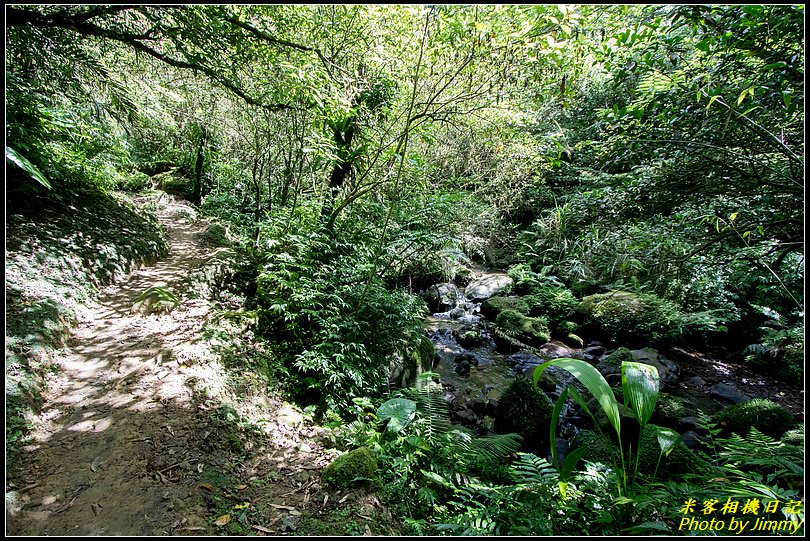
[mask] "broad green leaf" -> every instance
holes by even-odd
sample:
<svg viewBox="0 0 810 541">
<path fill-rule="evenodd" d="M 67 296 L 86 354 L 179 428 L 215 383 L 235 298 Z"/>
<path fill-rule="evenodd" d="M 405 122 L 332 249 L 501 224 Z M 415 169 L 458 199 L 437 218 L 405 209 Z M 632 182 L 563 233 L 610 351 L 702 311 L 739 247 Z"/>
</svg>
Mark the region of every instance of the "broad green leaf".
<svg viewBox="0 0 810 541">
<path fill-rule="evenodd" d="M 657 439 L 663 453 L 668 457 L 676 443 L 681 439 L 681 435 L 669 428 L 658 426 L 657 428 Z"/>
<path fill-rule="evenodd" d="M 555 403 L 551 418 L 550 427 L 550 436 L 552 460 L 553 465 L 558 468 L 562 467 L 558 464 L 555 441 L 557 428 L 563 405 L 567 400 L 569 388 L 566 386 Z"/>
<path fill-rule="evenodd" d="M 620 434 L 620 416 L 617 402 L 611 388 L 600 372 L 593 366 L 582 360 L 567 358 L 558 358 L 547 362 L 537 367 L 534 372 L 533 379 L 535 386 L 542 372 L 549 366 L 556 366 L 567 370 L 585 386 L 597 400 L 617 434 Z"/>
<path fill-rule="evenodd" d="M 16 152 L 13 148 L 6 146 L 5 149 L 6 155 L 6 159 L 10 161 L 25 171 L 35 180 L 40 184 L 49 189 L 53 189 L 49 181 L 37 167 L 23 156 Z"/>
<path fill-rule="evenodd" d="M 421 471 L 424 476 L 442 486 L 455 490 L 456 488 L 455 486 L 443 477 L 433 472 L 422 469 Z"/>
<path fill-rule="evenodd" d="M 635 362 L 622 362 L 622 389 L 626 405 L 630 407 L 639 422 L 642 426 L 646 425 L 652 415 L 659 393 L 659 377 L 657 368 L 651 365 Z"/>
<path fill-rule="evenodd" d="M 573 450 L 567 455 L 560 472 L 561 479 L 567 480 L 586 451 L 586 447 L 580 447 Z"/>
<path fill-rule="evenodd" d="M 387 401 L 378 408 L 376 414 L 380 422 L 388 421 L 387 430 L 397 433 L 407 426 L 413 419 L 415 415 L 417 405 L 414 401 L 403 398 L 394 398 Z"/>
</svg>

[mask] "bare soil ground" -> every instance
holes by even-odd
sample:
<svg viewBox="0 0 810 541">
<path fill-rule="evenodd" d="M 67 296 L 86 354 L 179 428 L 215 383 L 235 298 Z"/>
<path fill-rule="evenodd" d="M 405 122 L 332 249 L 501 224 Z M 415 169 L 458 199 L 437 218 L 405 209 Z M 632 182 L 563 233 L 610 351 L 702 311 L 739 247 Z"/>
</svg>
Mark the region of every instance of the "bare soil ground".
<svg viewBox="0 0 810 541">
<path fill-rule="evenodd" d="M 190 290 L 188 275 L 215 255 L 218 249 L 205 244 L 200 235 L 207 225 L 191 207 L 164 195 L 158 202 L 158 215 L 167 228 L 171 244 L 169 255 L 155 265 L 135 271 L 124 280 L 103 290 L 97 301 L 86 305 L 50 380 L 36 428 L 6 480 L 6 534 L 11 535 L 185 535 L 221 533 L 271 535 L 306 533 L 342 534 L 389 533 L 390 516 L 374 493 L 329 491 L 320 485 L 320 471 L 338 452 L 324 448 L 330 439 L 329 431 L 309 424 L 297 409 L 242 381 L 234 395 L 233 377 L 218 364 L 199 333 L 213 306 Z M 179 296 L 179 306 L 170 313 L 145 315 L 131 309 L 138 295 L 151 286 L 163 286 Z"/>
</svg>

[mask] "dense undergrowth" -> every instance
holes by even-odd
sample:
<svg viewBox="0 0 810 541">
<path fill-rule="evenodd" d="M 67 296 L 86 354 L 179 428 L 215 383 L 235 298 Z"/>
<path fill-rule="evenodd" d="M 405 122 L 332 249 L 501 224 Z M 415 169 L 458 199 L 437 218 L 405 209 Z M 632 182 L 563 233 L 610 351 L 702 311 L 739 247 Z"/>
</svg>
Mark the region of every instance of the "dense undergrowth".
<svg viewBox="0 0 810 541">
<path fill-rule="evenodd" d="M 690 501 L 708 505 L 699 518 L 733 516 L 732 501 L 758 501 L 789 522 L 803 494 L 802 432 L 787 432 L 793 420 L 769 403 L 756 403 L 746 415 L 782 420 L 777 435 L 747 422 L 732 436 L 727 413 L 702 421 L 698 450 L 686 450 L 668 430 L 644 431 L 651 414 L 668 417 L 650 397 L 657 372 L 641 370 L 646 407 L 622 396 L 622 420 L 639 425 L 620 434 L 618 387 L 574 386 L 565 395 L 585 411 L 596 402 L 609 419 L 594 419 L 570 461 L 556 462 L 553 431 L 562 406 L 527 391 L 532 411 L 503 429 L 533 436 L 539 448 L 521 447 L 505 433 L 487 443 L 449 422 L 449 414 L 427 377 L 396 386 L 388 379 L 399 363 L 413 363 L 413 376 L 433 360 L 421 328 L 426 309 L 419 290 L 452 279 L 464 286 L 476 265 L 507 269 L 519 297 L 494 298 L 483 307 L 507 349 L 535 350 L 552 337 L 580 347 L 587 337 L 613 348 L 697 345 L 799 384 L 804 375 L 803 128 L 803 6 L 560 6 L 396 6 L 390 7 L 215 6 L 90 8 L 49 6 L 12 9 L 9 41 L 7 154 L 12 208 L 35 204 L 25 218 L 9 213 L 7 279 L 12 407 L 37 395 L 21 374 L 45 369 L 29 352 L 58 347 L 74 303 L 135 261 L 163 251 L 154 223 L 98 194 L 98 187 L 138 190 L 152 182 L 183 195 L 221 222 L 207 233 L 208 242 L 231 246 L 200 283 L 223 302 L 209 333 L 229 366 L 259 375 L 263 385 L 293 397 L 320 421 L 343 429 L 342 447 L 367 449 L 378 465 L 357 479 L 382 491 L 412 533 L 558 535 L 702 532 L 681 524 L 701 511 L 681 510 Z M 12 414 L 12 435 L 22 421 Z"/>
</svg>

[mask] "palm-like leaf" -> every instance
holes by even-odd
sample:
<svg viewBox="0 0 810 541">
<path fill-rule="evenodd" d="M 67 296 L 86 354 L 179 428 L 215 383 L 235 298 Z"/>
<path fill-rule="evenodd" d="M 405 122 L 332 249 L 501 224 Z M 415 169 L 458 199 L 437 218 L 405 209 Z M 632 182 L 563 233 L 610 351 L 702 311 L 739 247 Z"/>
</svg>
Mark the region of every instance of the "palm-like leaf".
<svg viewBox="0 0 810 541">
<path fill-rule="evenodd" d="M 659 392 L 659 377 L 657 368 L 651 365 L 637 362 L 622 362 L 622 390 L 625 403 L 631 410 L 642 427 L 648 423 L 653 413 Z"/>
<path fill-rule="evenodd" d="M 549 366 L 556 366 L 567 370 L 585 386 L 597 400 L 617 434 L 621 434 L 620 417 L 617 401 L 610 387 L 607 382 L 598 370 L 586 362 L 581 360 L 568 358 L 558 358 L 547 362 L 537 367 L 534 372 L 533 380 L 536 385 L 543 371 Z"/>
</svg>

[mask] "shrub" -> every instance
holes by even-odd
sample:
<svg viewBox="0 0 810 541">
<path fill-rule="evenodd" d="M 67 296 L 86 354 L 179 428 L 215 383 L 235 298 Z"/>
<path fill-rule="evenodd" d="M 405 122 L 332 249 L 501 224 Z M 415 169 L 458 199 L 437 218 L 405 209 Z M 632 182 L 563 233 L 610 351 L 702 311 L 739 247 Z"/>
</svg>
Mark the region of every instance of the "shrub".
<svg viewBox="0 0 810 541">
<path fill-rule="evenodd" d="M 518 297 L 506 297 L 496 296 L 488 299 L 481 304 L 481 314 L 485 317 L 492 320 L 496 319 L 498 315 L 505 310 L 512 310 L 524 315 L 528 315 L 529 311 L 529 307 L 525 301 Z"/>
<path fill-rule="evenodd" d="M 495 430 L 502 434 L 509 433 L 516 433 L 522 436 L 525 448 L 541 450 L 545 452 L 549 436 L 549 428 L 553 406 L 546 394 L 527 379 L 519 378 L 511 383 L 499 400 L 495 420 Z"/>
<path fill-rule="evenodd" d="M 357 482 L 372 480 L 376 477 L 377 467 L 377 462 L 375 457 L 367 447 L 362 447 L 343 454 L 338 457 L 322 471 L 322 478 L 324 483 L 338 488 L 345 488 Z"/>
<path fill-rule="evenodd" d="M 542 345 L 550 340 L 550 333 L 548 328 L 547 321 L 543 318 L 534 318 L 528 317 L 514 310 L 504 310 L 496 317 L 496 324 L 503 332 L 512 337 L 529 345 L 536 346 Z"/>
<path fill-rule="evenodd" d="M 714 418 L 716 422 L 728 432 L 733 432 L 745 437 L 753 426 L 761 432 L 772 437 L 778 437 L 794 426 L 795 422 L 792 414 L 783 407 L 767 399 L 756 398 L 746 402 L 732 405 L 725 408 L 716 413 Z"/>
<path fill-rule="evenodd" d="M 231 242 L 228 237 L 227 230 L 222 224 L 212 223 L 207 227 L 202 236 L 204 240 L 210 244 L 217 246 L 230 246 Z"/>
<path fill-rule="evenodd" d="M 650 294 L 638 294 L 620 291 L 591 295 L 582 299 L 577 310 L 587 324 L 591 324 L 608 338 L 612 340 L 635 343 L 652 342 L 676 335 L 680 332 L 680 313 L 675 305 L 670 302 Z"/>
</svg>

